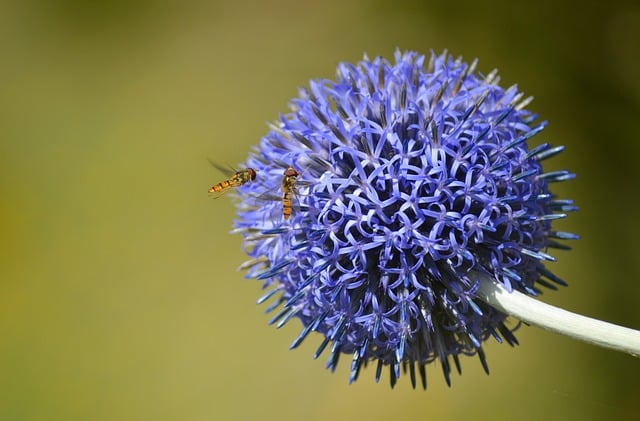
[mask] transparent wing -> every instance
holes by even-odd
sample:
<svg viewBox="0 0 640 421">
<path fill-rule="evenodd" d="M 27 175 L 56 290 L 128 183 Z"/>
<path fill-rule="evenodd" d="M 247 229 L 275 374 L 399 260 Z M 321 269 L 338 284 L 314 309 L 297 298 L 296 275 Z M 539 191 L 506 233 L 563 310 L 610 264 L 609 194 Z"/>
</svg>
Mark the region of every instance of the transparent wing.
<svg viewBox="0 0 640 421">
<path fill-rule="evenodd" d="M 208 162 L 215 168 L 219 171 L 226 176 L 230 176 L 236 173 L 236 169 L 231 166 L 227 164 L 227 167 L 221 165 L 209 158 L 207 158 Z"/>
</svg>

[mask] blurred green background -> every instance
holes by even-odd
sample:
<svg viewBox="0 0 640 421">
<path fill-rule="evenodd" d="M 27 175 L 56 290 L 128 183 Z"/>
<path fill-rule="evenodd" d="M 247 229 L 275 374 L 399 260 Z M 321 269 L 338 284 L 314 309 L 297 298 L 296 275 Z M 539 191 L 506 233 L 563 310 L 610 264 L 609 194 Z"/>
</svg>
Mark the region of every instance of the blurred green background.
<svg viewBox="0 0 640 421">
<path fill-rule="evenodd" d="M 567 152 L 549 162 L 549 169 L 571 168 L 579 179 L 553 187 L 561 196 L 574 198 L 582 210 L 556 226 L 583 235 L 571 253 L 560 252 L 553 268 L 571 287 L 542 297 L 548 303 L 640 329 L 638 175 L 640 99 L 640 8 L 636 1 L 529 2 L 526 8 L 508 2 L 301 1 L 229 2 L 126 0 L 97 2 L 40 0 L 2 2 L 0 12 L 0 420 L 89 420 L 412 419 L 631 419 L 639 413 L 640 360 L 527 327 L 520 329 L 518 349 L 492 343 L 486 346 L 491 375 L 485 377 L 477 359 L 462 358 L 463 376 L 453 376 L 453 388 L 447 388 L 438 365 L 429 366 L 429 391 L 412 391 L 407 377 L 393 390 L 374 381 L 371 367 L 350 387 L 346 359 L 335 375 L 323 369 L 324 362 L 311 359 L 320 339 L 312 336 L 298 351 L 287 351 L 300 326 L 295 322 L 278 331 L 268 325 L 262 308 L 253 304 L 260 293 L 260 283 L 246 280 L 235 269 L 244 259 L 239 236 L 228 235 L 234 214 L 229 198 L 211 200 L 205 192 L 221 175 L 209 166 L 207 158 L 232 165 L 242 161 L 291 98 L 311 78 L 333 76 L 336 63 L 361 59 L 362 54 L 391 56 L 396 47 L 429 53 L 430 49 L 480 59 L 479 69 L 485 73 L 498 66 L 504 87 L 517 82 L 521 90 L 537 98 L 530 107 L 552 123 L 535 141 L 567 145 Z"/>
</svg>

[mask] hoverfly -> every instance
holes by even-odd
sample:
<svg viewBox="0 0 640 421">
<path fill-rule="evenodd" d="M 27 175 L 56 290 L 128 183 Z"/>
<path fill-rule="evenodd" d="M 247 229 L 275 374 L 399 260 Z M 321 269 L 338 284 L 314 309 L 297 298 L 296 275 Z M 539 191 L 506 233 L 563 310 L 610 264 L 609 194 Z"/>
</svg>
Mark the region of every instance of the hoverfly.
<svg viewBox="0 0 640 421">
<path fill-rule="evenodd" d="M 234 174 L 229 178 L 218 183 L 209 188 L 208 192 L 222 194 L 226 192 L 231 188 L 241 186 L 256 179 L 257 172 L 254 168 L 246 168 L 238 171 L 234 170 Z M 213 162 L 209 161 L 212 165 L 224 173 L 226 171 Z"/>
<path fill-rule="evenodd" d="M 294 195 L 299 196 L 298 187 L 301 186 L 306 186 L 310 183 L 303 181 L 297 179 L 301 174 L 290 165 L 284 172 L 281 187 L 282 191 L 283 216 L 286 221 L 290 218 L 292 211 L 292 200 Z"/>
<path fill-rule="evenodd" d="M 291 215 L 292 209 L 291 203 L 293 194 L 296 189 L 296 183 L 299 173 L 290 165 L 285 171 L 283 176 L 282 183 L 282 190 L 283 194 L 282 198 L 283 206 L 283 215 L 285 220 L 289 219 Z"/>
</svg>

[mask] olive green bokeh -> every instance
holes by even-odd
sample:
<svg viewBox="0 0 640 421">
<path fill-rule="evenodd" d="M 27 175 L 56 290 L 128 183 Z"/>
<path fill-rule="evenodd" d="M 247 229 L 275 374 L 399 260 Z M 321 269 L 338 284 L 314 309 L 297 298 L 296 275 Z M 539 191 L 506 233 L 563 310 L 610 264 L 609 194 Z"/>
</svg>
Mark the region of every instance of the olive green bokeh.
<svg viewBox="0 0 640 421">
<path fill-rule="evenodd" d="M 261 287 L 234 270 L 244 259 L 239 237 L 228 235 L 234 213 L 229 198 L 209 199 L 206 190 L 222 176 L 207 163 L 207 158 L 232 165 L 241 161 L 297 90 L 312 77 L 333 77 L 336 62 L 358 60 L 363 54 L 391 56 L 396 47 L 427 53 L 444 49 L 470 60 L 478 56 L 483 73 L 499 67 L 503 86 L 518 82 L 521 90 L 536 97 L 530 108 L 552 123 L 535 141 L 567 145 L 567 151 L 548 163 L 550 169 L 568 168 L 578 173 L 578 180 L 553 187 L 561 196 L 575 199 L 582 210 L 556 226 L 583 235 L 572 252 L 558 252 L 554 271 L 571 283 L 569 288 L 542 296 L 546 302 L 636 328 L 640 327 L 638 245 L 638 157 L 640 153 L 640 8 L 632 2 L 532 2 L 525 8 L 506 2 L 323 1 L 230 2 L 128 1 L 94 2 L 41 0 L 5 2 L 0 8 L 0 226 L 0 420 L 30 420 L 395 419 L 629 419 L 636 415 L 640 389 L 640 361 L 531 328 L 519 329 L 520 348 L 488 343 L 487 355 L 492 374 L 485 377 L 476 358 L 462 358 L 464 376 L 453 376 L 453 388 L 447 389 L 437 364 L 429 366 L 429 392 L 412 391 L 407 377 L 392 392 L 386 384 L 374 384 L 374 370 L 366 368 L 356 384 L 347 385 L 348 357 L 333 376 L 311 357 L 320 339 L 312 336 L 298 351 L 286 350 L 300 328 L 295 321 L 279 331 L 267 326 L 262 307 L 253 305 Z"/>
</svg>

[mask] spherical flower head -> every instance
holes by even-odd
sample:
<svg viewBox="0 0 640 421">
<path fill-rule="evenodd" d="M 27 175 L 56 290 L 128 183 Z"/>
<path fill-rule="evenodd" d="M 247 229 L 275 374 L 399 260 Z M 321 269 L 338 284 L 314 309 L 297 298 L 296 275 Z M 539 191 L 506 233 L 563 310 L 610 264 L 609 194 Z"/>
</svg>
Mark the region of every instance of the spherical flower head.
<svg viewBox="0 0 640 421">
<path fill-rule="evenodd" d="M 416 368 L 426 388 L 425 364 L 438 359 L 449 384 L 451 359 L 460 372 L 459 354 L 478 355 L 487 371 L 482 342 L 490 337 L 516 345 L 512 329 L 505 324 L 506 316 L 477 299 L 477 274 L 489 275 L 507 288 L 535 295 L 540 285 L 564 284 L 545 267 L 545 261 L 555 260 L 547 251 L 549 247 L 566 248 L 555 240 L 576 238 L 574 234 L 552 231 L 551 223 L 574 209 L 571 201 L 554 199 L 548 184 L 573 178 L 569 171 L 542 172 L 541 161 L 562 151 L 545 143 L 530 150 L 528 140 L 543 129 L 544 123 L 535 123 L 536 116 L 523 108 L 529 103 L 515 87 L 501 88 L 495 71 L 483 76 L 475 71 L 476 61 L 470 65 L 443 54 L 429 59 L 414 52 L 395 53 L 395 64 L 382 58 L 338 65 L 336 80 L 315 80 L 291 102 L 291 112 L 281 116 L 244 164 L 258 171 L 258 179 L 239 188 L 237 231 L 243 234 L 246 252 L 252 259 L 244 265 L 250 277 L 263 281 L 267 292 L 258 302 L 274 299 L 268 311 L 278 310 L 270 321 L 279 327 L 294 317 L 302 321 L 302 330 L 291 346 L 296 348 L 312 330 L 323 335 L 316 357 L 329 347 L 328 367 L 335 370 L 341 353 L 351 358 L 351 381 L 356 379 L 363 365 L 376 361 L 376 381 L 388 365 L 392 387 L 404 368 L 416 385 Z M 283 184 L 284 173 L 292 167 L 299 176 Z M 283 208 L 288 207 L 286 196 L 291 197 L 291 216 L 284 219 Z"/>
</svg>

